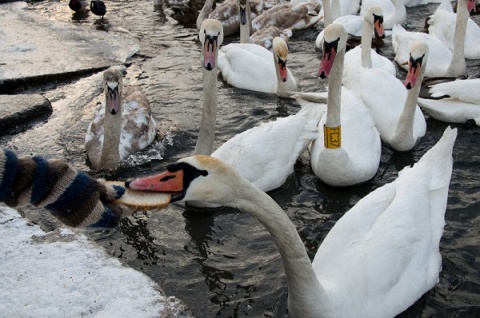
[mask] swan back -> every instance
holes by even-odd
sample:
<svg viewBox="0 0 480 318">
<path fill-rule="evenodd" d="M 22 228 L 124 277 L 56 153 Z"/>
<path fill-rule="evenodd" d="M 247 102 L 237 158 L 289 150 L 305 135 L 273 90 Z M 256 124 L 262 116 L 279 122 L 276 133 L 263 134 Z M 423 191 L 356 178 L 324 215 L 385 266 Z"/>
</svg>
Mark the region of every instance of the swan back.
<svg viewBox="0 0 480 318">
<path fill-rule="evenodd" d="M 444 225 L 444 217 L 452 168 L 452 153 L 457 131 L 448 127 L 438 142 L 413 167 L 402 170 L 396 180 L 377 189 L 363 198 L 337 222 L 320 246 L 312 264 L 319 280 L 325 286 L 331 286 L 331 298 L 336 300 L 331 316 L 340 314 L 345 317 L 393 317 L 405 310 L 438 282 L 438 276 L 441 269 L 441 256 L 439 250 L 439 244 Z M 342 285 L 341 289 L 334 288 Z"/>
<path fill-rule="evenodd" d="M 297 114 L 279 118 L 274 121 L 264 123 L 235 136 L 225 143 L 213 153 L 212 157 L 218 158 L 228 163 L 233 167 L 245 178 L 265 192 L 281 187 L 293 172 L 295 163 L 300 155 L 305 151 L 311 141 L 318 138 L 318 123 L 325 110 L 321 106 L 313 104 L 303 107 Z"/>
</svg>

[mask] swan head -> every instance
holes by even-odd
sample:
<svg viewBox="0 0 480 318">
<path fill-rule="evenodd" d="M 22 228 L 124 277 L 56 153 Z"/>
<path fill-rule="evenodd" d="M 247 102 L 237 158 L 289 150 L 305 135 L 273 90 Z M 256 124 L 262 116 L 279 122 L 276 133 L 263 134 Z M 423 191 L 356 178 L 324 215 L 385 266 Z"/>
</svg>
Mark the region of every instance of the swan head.
<svg viewBox="0 0 480 318">
<path fill-rule="evenodd" d="M 238 193 L 237 186 L 232 181 L 237 181 L 243 179 L 235 170 L 225 163 L 218 159 L 209 156 L 199 155 L 190 157 L 181 159 L 175 163 L 168 165 L 165 172 L 153 176 L 129 180 L 125 184 L 126 187 L 138 191 L 147 191 L 168 193 L 172 194 L 170 202 L 181 201 L 200 201 L 212 204 L 225 205 L 232 201 L 232 194 Z"/>
<path fill-rule="evenodd" d="M 106 103 L 106 111 L 111 115 L 118 115 L 121 111 L 121 99 L 122 91 L 123 87 L 122 76 L 119 70 L 115 68 L 110 68 L 103 72 L 103 84 L 105 93 Z"/>
<path fill-rule="evenodd" d="M 272 49 L 274 54 L 275 60 L 275 61 L 278 65 L 279 72 L 281 80 L 286 83 L 287 79 L 287 65 L 288 47 L 286 42 L 280 37 L 275 37 L 272 42 Z"/>
<path fill-rule="evenodd" d="M 344 26 L 340 24 L 334 23 L 327 26 L 324 30 L 324 39 L 322 47 L 323 51 L 323 56 L 320 67 L 318 71 L 318 76 L 325 79 L 329 75 L 335 60 L 335 58 L 341 51 L 346 52 L 346 47 L 347 33 Z"/>
<path fill-rule="evenodd" d="M 368 23 L 374 26 L 374 28 L 375 36 L 381 38 L 385 38 L 385 32 L 383 24 L 384 19 L 383 15 L 383 11 L 380 7 L 374 6 L 369 8 L 366 12 L 364 16 L 364 20 Z"/>
<path fill-rule="evenodd" d="M 213 19 L 205 19 L 202 24 L 200 29 L 199 36 L 200 41 L 202 45 L 202 49 L 203 63 L 204 68 L 210 71 L 216 68 L 216 64 L 217 60 L 218 50 L 220 46 L 223 42 L 223 26 L 221 22 L 217 20 Z"/>
<path fill-rule="evenodd" d="M 415 42 L 412 46 L 410 51 L 409 66 L 408 72 L 404 84 L 407 89 L 412 89 L 418 82 L 420 86 L 420 84 L 424 74 L 428 57 L 428 45 L 423 42 Z"/>
<path fill-rule="evenodd" d="M 239 11 L 240 15 L 240 22 L 243 26 L 244 25 L 247 23 L 247 5 L 250 3 L 246 0 L 238 0 Z"/>
</svg>

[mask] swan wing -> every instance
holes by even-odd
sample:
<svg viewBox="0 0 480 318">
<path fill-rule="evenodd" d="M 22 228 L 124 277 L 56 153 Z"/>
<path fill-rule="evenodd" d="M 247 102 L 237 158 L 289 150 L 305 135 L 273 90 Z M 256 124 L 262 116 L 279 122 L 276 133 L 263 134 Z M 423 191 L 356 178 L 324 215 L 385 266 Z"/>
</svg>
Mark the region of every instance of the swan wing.
<svg viewBox="0 0 480 318">
<path fill-rule="evenodd" d="M 150 108 L 143 103 L 136 100 L 131 100 L 123 104 L 122 118 L 123 116 L 122 124 L 122 128 L 119 147 L 120 157 L 124 161 L 128 156 L 144 149 L 155 139 L 156 133 L 156 124 L 151 114 Z"/>
<path fill-rule="evenodd" d="M 480 87 L 480 79 L 469 79 L 465 80 L 458 80 L 440 83 L 431 86 L 429 91 L 432 95 L 432 97 L 438 97 L 447 96 L 451 98 L 470 103 L 480 105 L 480 90 L 477 89 Z"/>
<path fill-rule="evenodd" d="M 419 98 L 418 102 L 423 111 L 433 118 L 440 121 L 451 123 L 464 123 L 470 119 L 474 119 L 479 126 L 480 122 L 480 105 L 461 101 L 457 99 L 448 98 L 437 100 Z"/>
<path fill-rule="evenodd" d="M 96 109 L 94 118 L 89 125 L 85 137 L 85 147 L 88 157 L 90 161 L 94 166 L 98 166 L 100 162 L 103 143 L 104 133 L 104 124 L 103 126 L 105 115 L 105 103 L 98 103 Z"/>
<path fill-rule="evenodd" d="M 272 122 L 264 123 L 235 136 L 215 151 L 212 156 L 223 160 L 231 165 L 245 178 L 266 192 L 275 189 L 282 185 L 293 171 L 294 163 L 307 147 L 311 140 L 318 136 L 317 125 L 324 110 L 320 107 L 315 105 L 303 108 L 298 114 L 278 119 Z"/>
</svg>

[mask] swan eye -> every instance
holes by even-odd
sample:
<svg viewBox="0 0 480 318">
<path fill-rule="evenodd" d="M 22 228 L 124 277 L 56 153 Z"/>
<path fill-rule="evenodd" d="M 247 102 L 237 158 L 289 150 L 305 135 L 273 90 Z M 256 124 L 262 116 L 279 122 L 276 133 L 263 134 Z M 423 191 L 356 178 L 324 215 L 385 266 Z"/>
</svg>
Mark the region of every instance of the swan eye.
<svg viewBox="0 0 480 318">
<path fill-rule="evenodd" d="M 414 59 L 411 54 L 410 57 L 409 61 L 413 68 L 414 67 L 418 64 L 421 66 L 423 62 L 423 57 L 424 59 L 425 55 L 424 53 L 421 57 Z"/>
<path fill-rule="evenodd" d="M 337 51 L 338 45 L 340 38 L 337 38 L 339 39 L 329 42 L 328 42 L 324 40 L 324 52 L 328 52 L 333 49 L 336 51 Z"/>
<path fill-rule="evenodd" d="M 381 16 L 373 14 L 374 18 L 374 21 L 379 21 L 379 23 L 383 24 L 384 20 L 383 16 Z"/>
</svg>

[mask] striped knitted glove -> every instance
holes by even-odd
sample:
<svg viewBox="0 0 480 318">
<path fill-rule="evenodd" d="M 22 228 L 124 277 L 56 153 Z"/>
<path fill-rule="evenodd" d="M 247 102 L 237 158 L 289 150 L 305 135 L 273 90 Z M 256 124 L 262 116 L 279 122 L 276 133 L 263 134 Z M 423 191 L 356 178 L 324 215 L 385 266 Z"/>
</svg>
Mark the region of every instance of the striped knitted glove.
<svg viewBox="0 0 480 318">
<path fill-rule="evenodd" d="M 38 156 L 31 158 L 18 158 L 14 152 L 6 149 L 0 149 L 0 202 L 4 202 L 9 206 L 14 207 L 31 204 L 45 208 L 66 225 L 74 227 L 111 227 L 116 225 L 122 215 L 121 209 L 106 205 L 102 202 L 110 202 L 122 196 L 126 189 L 119 186 L 106 186 L 102 181 L 94 179 L 84 172 L 78 171 L 67 163 L 59 160 L 47 160 Z"/>
</svg>

